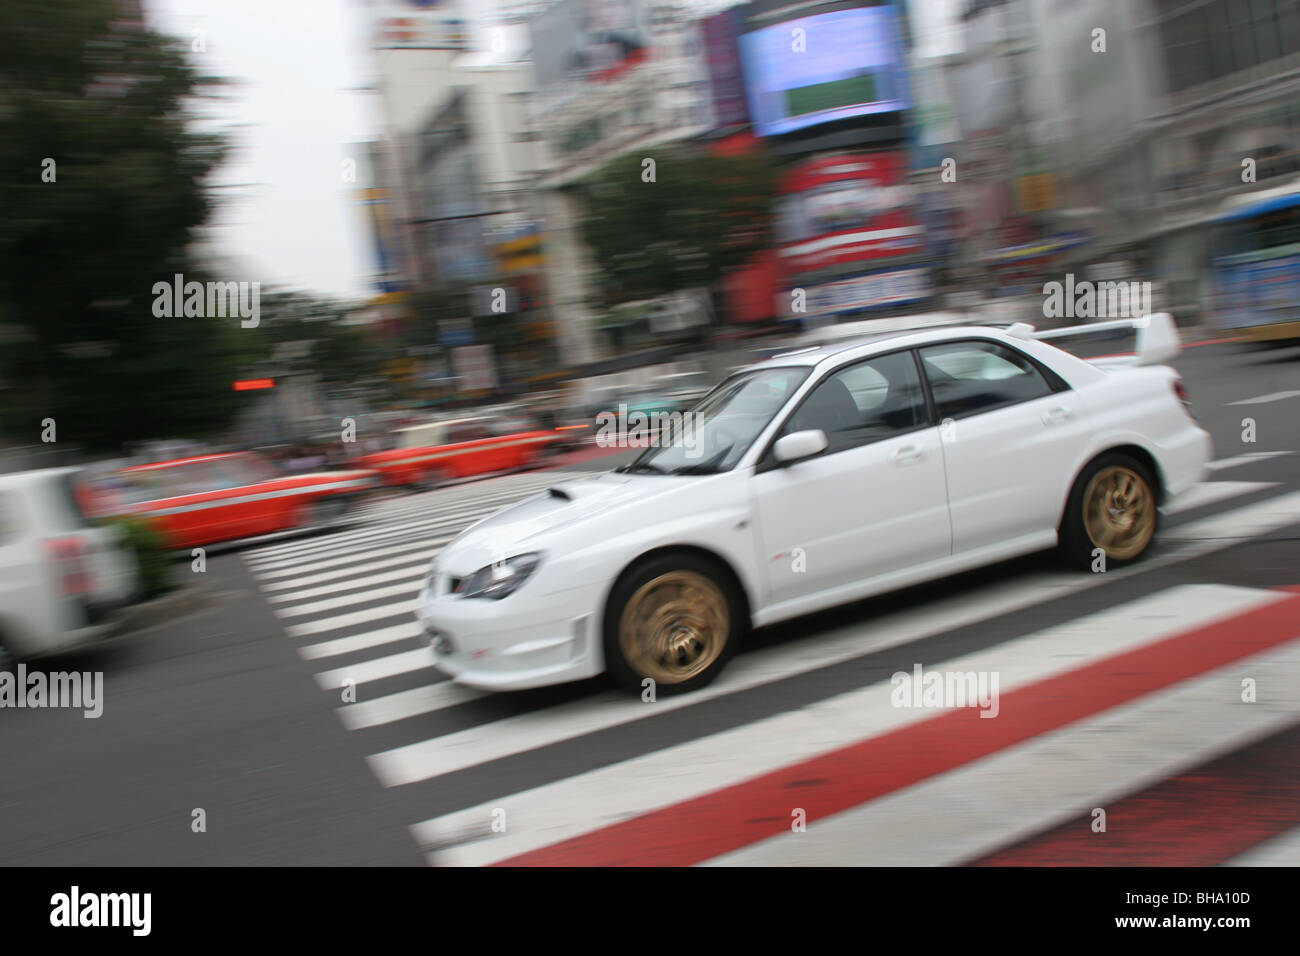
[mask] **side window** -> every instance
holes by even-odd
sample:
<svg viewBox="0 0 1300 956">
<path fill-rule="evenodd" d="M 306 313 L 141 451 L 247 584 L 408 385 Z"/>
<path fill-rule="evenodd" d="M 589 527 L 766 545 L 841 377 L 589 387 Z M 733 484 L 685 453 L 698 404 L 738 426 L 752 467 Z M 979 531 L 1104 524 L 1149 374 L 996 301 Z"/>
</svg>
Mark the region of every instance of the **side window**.
<svg viewBox="0 0 1300 956">
<path fill-rule="evenodd" d="M 166 478 L 169 488 L 169 496 L 181 496 L 205 493 L 224 488 L 223 478 L 216 473 L 212 462 L 193 462 L 168 468 Z"/>
<path fill-rule="evenodd" d="M 836 371 L 816 386 L 783 427 L 782 434 L 811 429 L 821 429 L 827 436 L 829 453 L 887 438 L 925 423 L 927 414 L 917 371 L 910 350 L 874 358 Z"/>
<path fill-rule="evenodd" d="M 1035 365 L 1026 357 L 997 343 L 981 341 L 967 341 L 921 348 L 920 353 L 940 419 L 957 418 L 1008 405 L 1028 401 L 1051 394 L 1052 389 Z"/>
</svg>

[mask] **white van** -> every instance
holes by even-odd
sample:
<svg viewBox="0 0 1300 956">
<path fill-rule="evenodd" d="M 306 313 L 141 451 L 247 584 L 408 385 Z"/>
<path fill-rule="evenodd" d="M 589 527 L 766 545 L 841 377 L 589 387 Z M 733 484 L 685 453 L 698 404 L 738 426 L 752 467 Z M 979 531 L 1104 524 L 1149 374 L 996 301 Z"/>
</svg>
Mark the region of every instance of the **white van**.
<svg viewBox="0 0 1300 956">
<path fill-rule="evenodd" d="M 84 515 L 75 495 L 76 469 L 59 468 L 0 475 L 0 669 L 17 660 L 63 651 L 110 636 L 121 624 L 120 610 L 138 593 L 138 575 L 134 556 L 116 528 L 93 526 Z"/>
</svg>

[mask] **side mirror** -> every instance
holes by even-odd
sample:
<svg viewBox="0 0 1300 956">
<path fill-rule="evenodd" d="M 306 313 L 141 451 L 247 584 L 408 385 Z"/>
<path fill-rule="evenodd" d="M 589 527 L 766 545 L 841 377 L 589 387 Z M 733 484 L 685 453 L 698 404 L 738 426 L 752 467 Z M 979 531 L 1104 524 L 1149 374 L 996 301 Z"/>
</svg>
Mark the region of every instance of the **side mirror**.
<svg viewBox="0 0 1300 956">
<path fill-rule="evenodd" d="M 826 450 L 828 446 L 828 440 L 823 430 L 813 429 L 788 434 L 779 439 L 773 447 L 773 454 L 776 461 L 782 464 L 788 464 L 817 455 Z"/>
</svg>

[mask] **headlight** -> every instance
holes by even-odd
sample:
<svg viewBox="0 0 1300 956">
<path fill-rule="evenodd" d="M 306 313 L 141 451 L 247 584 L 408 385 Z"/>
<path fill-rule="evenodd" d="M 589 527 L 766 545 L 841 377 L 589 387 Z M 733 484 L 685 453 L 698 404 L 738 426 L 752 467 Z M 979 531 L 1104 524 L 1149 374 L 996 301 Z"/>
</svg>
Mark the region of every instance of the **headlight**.
<svg viewBox="0 0 1300 956">
<path fill-rule="evenodd" d="M 479 597 L 499 600 L 513 593 L 526 581 L 540 563 L 541 557 L 540 553 L 529 553 L 512 557 L 484 567 L 460 581 L 454 591 L 457 596 L 467 598 Z"/>
</svg>

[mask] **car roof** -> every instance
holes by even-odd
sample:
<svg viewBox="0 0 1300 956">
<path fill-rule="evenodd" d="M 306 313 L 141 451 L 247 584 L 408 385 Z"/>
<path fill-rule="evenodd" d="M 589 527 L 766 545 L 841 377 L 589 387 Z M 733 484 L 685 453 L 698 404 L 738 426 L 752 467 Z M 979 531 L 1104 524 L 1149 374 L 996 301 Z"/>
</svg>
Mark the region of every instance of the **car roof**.
<svg viewBox="0 0 1300 956">
<path fill-rule="evenodd" d="M 195 463 L 228 459 L 244 456 L 245 452 L 226 452 L 199 456 L 195 456 L 159 462 L 134 465 L 121 469 L 122 472 L 136 472 L 170 467 Z"/>
<path fill-rule="evenodd" d="M 7 485 L 11 486 L 54 479 L 82 473 L 85 469 L 75 466 L 60 466 L 11 472 L 0 473 L 0 487 Z"/>
<path fill-rule="evenodd" d="M 411 425 L 404 426 L 393 429 L 393 431 L 398 432 L 410 431 L 427 429 L 444 426 L 472 423 L 486 420 L 487 416 L 472 416 L 466 417 L 440 420 Z"/>
<path fill-rule="evenodd" d="M 750 369 L 786 366 L 813 367 L 835 360 L 847 361 L 896 348 L 974 336 L 985 336 L 1001 341 L 1006 337 L 1003 330 L 987 326 L 946 326 L 901 330 L 850 338 L 840 342 L 809 346 L 778 354 L 743 368 Z"/>
</svg>

